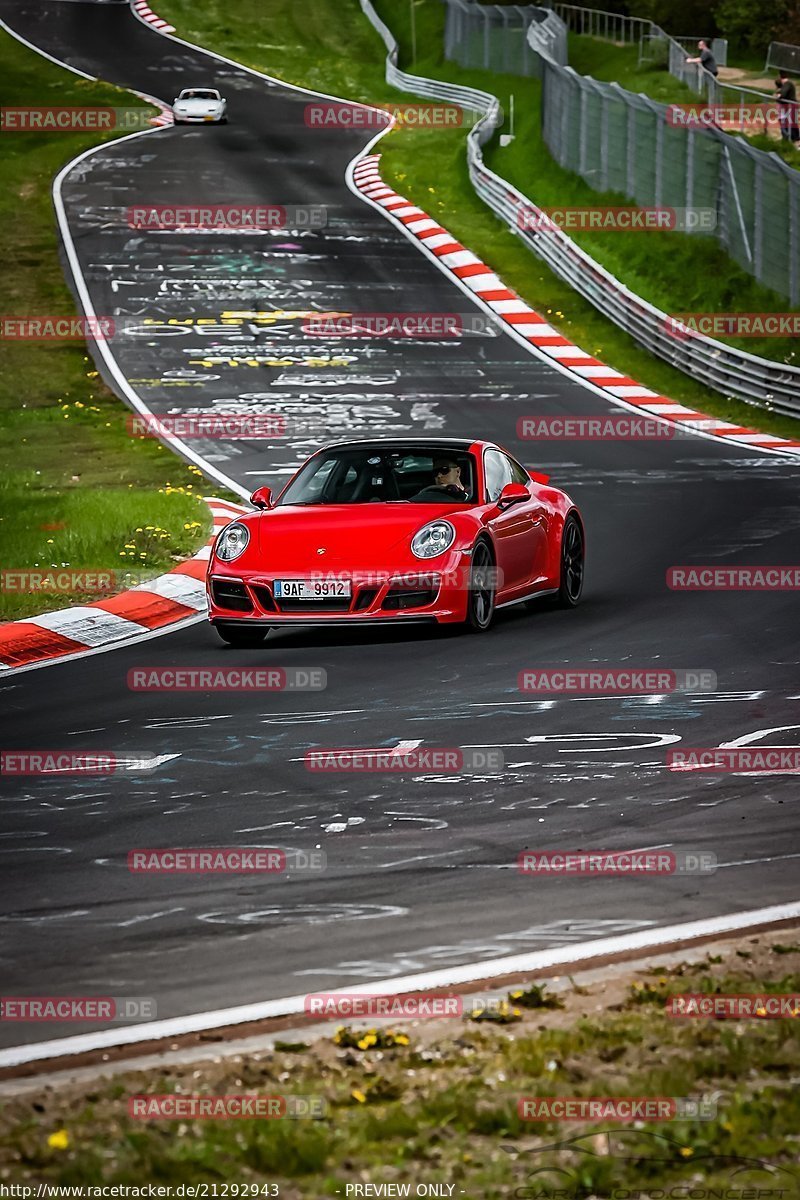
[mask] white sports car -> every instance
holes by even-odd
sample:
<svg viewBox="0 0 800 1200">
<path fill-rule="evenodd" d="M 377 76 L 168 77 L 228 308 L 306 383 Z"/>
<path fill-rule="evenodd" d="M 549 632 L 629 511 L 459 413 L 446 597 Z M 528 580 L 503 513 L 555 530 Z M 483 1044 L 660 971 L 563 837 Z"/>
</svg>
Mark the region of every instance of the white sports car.
<svg viewBox="0 0 800 1200">
<path fill-rule="evenodd" d="M 227 102 L 216 89 L 206 88 L 188 88 L 182 90 L 174 102 L 173 113 L 175 124 L 192 123 L 227 123 Z"/>
</svg>

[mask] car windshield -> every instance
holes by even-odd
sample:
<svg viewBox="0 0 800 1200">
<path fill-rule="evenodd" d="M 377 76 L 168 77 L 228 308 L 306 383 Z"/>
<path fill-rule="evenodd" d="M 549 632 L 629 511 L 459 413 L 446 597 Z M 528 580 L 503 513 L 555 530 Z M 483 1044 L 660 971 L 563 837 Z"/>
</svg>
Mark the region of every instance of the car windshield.
<svg viewBox="0 0 800 1200">
<path fill-rule="evenodd" d="M 204 89 L 192 89 L 185 90 L 180 93 L 179 99 L 184 100 L 195 99 L 216 101 L 220 99 L 219 93 L 213 90 Z"/>
<path fill-rule="evenodd" d="M 314 456 L 304 467 L 279 500 L 279 505 L 334 505 L 381 502 L 417 503 L 422 504 L 475 503 L 477 472 L 473 456 L 460 450 L 423 445 L 404 447 L 369 446 L 331 449 Z"/>
</svg>

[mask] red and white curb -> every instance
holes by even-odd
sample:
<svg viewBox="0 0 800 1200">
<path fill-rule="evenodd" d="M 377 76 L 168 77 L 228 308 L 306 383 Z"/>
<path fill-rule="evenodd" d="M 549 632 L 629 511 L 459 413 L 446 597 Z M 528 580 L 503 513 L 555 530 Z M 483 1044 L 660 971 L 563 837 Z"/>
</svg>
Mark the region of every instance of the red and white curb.
<svg viewBox="0 0 800 1200">
<path fill-rule="evenodd" d="M 174 33 L 175 27 L 157 16 L 149 6 L 145 0 L 132 0 L 132 7 L 137 16 L 143 21 L 151 25 L 160 31 L 166 33 Z"/>
<path fill-rule="evenodd" d="M 0 625 L 0 677 L 13 670 L 94 651 L 197 617 L 207 611 L 205 577 L 212 544 L 219 531 L 237 516 L 249 510 L 242 506 L 215 498 L 205 498 L 213 516 L 213 531 L 204 547 L 192 557 L 163 574 L 116 595 L 90 604 L 62 609 Z"/>
<path fill-rule="evenodd" d="M 583 382 L 597 388 L 611 400 L 701 432 L 705 435 L 759 449 L 796 454 L 800 449 L 800 441 L 768 434 L 707 415 L 656 393 L 603 363 L 569 341 L 514 292 L 505 287 L 501 279 L 489 267 L 457 240 L 435 219 L 383 182 L 379 169 L 380 154 L 366 155 L 355 164 L 352 174 L 356 189 L 381 208 L 429 251 L 447 271 L 480 300 L 517 335 Z"/>
</svg>

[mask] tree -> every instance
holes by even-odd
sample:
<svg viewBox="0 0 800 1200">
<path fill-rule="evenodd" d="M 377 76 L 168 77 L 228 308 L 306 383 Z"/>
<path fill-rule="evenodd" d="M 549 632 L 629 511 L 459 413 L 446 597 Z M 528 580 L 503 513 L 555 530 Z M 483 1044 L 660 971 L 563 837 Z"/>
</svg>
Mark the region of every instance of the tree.
<svg viewBox="0 0 800 1200">
<path fill-rule="evenodd" d="M 771 40 L 791 40 L 778 34 L 786 26 L 791 6 L 795 8 L 795 19 L 797 4 L 788 0 L 720 0 L 712 12 L 722 37 L 727 37 L 734 46 L 742 51 L 765 55 Z"/>
</svg>

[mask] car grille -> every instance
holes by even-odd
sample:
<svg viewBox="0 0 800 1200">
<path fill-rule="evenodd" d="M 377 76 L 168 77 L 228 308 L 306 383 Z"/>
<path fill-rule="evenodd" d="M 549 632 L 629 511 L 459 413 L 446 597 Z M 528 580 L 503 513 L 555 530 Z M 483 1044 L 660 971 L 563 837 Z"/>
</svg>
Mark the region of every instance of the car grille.
<svg viewBox="0 0 800 1200">
<path fill-rule="evenodd" d="M 214 603 L 231 611 L 253 612 L 253 605 L 242 582 L 230 580 L 223 580 L 214 579 L 211 583 L 211 590 Z"/>
<path fill-rule="evenodd" d="M 391 587 L 381 606 L 383 610 L 396 610 L 422 607 L 432 604 L 436 598 L 439 587 L 433 586 L 413 589 L 402 587 Z"/>
<path fill-rule="evenodd" d="M 277 611 L 276 604 L 269 589 L 263 585 L 251 585 L 252 590 L 255 595 L 259 605 L 264 611 L 271 612 Z"/>
</svg>

